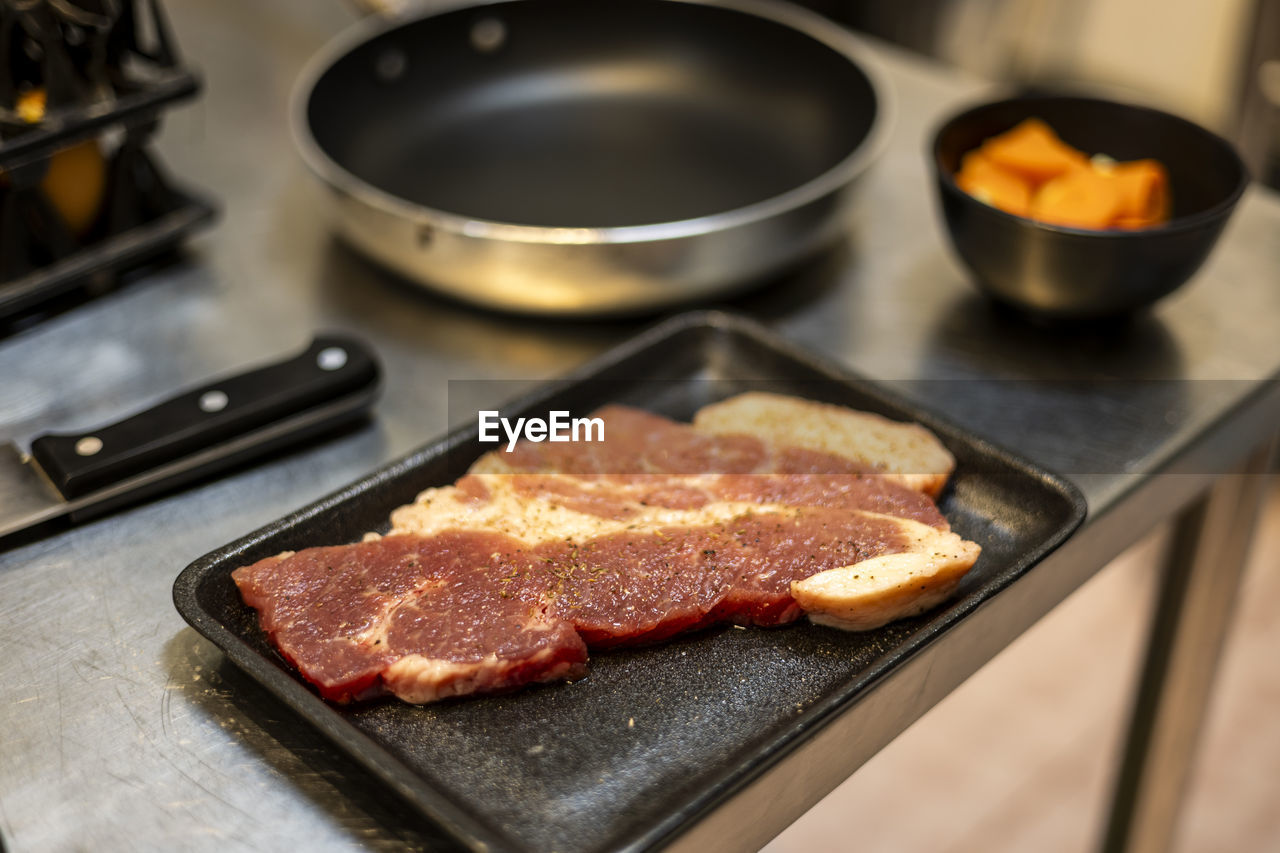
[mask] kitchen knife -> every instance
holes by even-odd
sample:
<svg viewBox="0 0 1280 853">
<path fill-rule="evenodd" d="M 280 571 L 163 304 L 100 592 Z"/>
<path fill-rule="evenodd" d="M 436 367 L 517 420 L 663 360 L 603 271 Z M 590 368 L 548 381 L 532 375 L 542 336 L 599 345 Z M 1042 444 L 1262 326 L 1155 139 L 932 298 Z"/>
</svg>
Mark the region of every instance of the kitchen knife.
<svg viewBox="0 0 1280 853">
<path fill-rule="evenodd" d="M 0 446 L 0 538 L 54 519 L 82 520 L 239 463 L 364 415 L 378 394 L 381 370 L 374 353 L 360 341 L 346 336 L 328 334 L 317 336 L 303 353 L 286 360 L 206 383 L 116 423 L 74 433 L 40 435 L 31 442 L 31 453 L 25 454 L 12 442 Z"/>
</svg>

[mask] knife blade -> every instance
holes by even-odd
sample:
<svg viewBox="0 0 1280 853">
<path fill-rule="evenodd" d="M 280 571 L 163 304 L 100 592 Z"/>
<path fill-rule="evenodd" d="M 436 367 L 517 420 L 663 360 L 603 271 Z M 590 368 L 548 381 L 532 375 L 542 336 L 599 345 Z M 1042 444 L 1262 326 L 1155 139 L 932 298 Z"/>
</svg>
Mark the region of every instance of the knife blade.
<svg viewBox="0 0 1280 853">
<path fill-rule="evenodd" d="M 74 433 L 48 433 L 33 439 L 26 454 L 13 441 L 0 445 L 0 539 L 59 518 L 77 522 L 138 501 L 339 426 L 366 414 L 380 389 L 381 369 L 375 354 L 362 342 L 347 335 L 321 334 L 301 354 L 188 389 L 156 405 L 114 423 Z"/>
</svg>

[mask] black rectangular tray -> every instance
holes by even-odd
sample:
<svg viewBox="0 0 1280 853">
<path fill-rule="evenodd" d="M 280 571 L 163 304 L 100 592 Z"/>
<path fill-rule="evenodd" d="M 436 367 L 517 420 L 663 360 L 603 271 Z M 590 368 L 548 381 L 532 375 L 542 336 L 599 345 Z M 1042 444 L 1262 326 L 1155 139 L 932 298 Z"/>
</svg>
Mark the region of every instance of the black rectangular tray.
<svg viewBox="0 0 1280 853">
<path fill-rule="evenodd" d="M 175 582 L 174 600 L 184 618 L 246 672 L 463 846 L 472 850 L 559 851 L 649 850 L 665 846 L 860 699 L 884 675 L 1030 568 L 1068 536 L 1084 517 L 1084 500 L 1073 486 L 832 365 L 805 354 L 752 322 L 714 312 L 681 315 L 623 344 L 569 377 L 501 410 L 504 417 L 569 408 L 576 416 L 607 402 L 629 403 L 685 421 L 702 405 L 744 390 L 770 388 L 922 423 L 935 431 L 957 458 L 957 470 L 939 505 L 957 532 L 981 544 L 984 552 L 953 601 L 921 616 L 858 635 L 803 623 L 779 629 L 721 629 L 694 634 L 651 648 L 593 654 L 588 678 L 573 684 L 541 687 L 507 695 L 417 707 L 394 701 L 342 708 L 323 702 L 268 644 L 229 576 L 235 568 L 288 549 L 358 540 L 368 530 L 386 529 L 388 514 L 425 488 L 452 482 L 458 467 L 487 449 L 469 426 L 189 565 Z"/>
</svg>

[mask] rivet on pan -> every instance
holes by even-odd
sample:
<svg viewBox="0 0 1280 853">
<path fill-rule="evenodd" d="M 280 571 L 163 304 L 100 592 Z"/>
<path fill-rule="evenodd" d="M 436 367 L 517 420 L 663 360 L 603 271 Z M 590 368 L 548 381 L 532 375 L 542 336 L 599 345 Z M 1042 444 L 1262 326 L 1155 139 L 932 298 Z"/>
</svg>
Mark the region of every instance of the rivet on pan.
<svg viewBox="0 0 1280 853">
<path fill-rule="evenodd" d="M 417 231 L 417 244 L 420 249 L 424 249 L 430 246 L 434 239 L 434 230 L 432 226 L 427 224 L 419 224 Z"/>
<path fill-rule="evenodd" d="M 229 399 L 225 393 L 219 390 L 212 390 L 204 393 L 199 399 L 198 405 L 201 410 L 207 413 L 214 413 L 222 410 L 227 406 Z"/>
<path fill-rule="evenodd" d="M 103 443 L 101 439 L 95 436 L 87 436 L 78 440 L 74 446 L 75 452 L 81 456 L 91 456 L 99 452 L 103 447 Z"/>
<path fill-rule="evenodd" d="M 394 82 L 403 76 L 407 67 L 407 58 L 404 52 L 396 47 L 382 52 L 378 57 L 375 64 L 375 71 L 378 77 L 384 82 Z"/>
<path fill-rule="evenodd" d="M 471 43 L 474 49 L 483 53 L 491 53 L 502 47 L 507 37 L 507 29 L 501 20 L 491 17 L 487 17 L 480 20 L 473 26 L 470 36 Z"/>
<path fill-rule="evenodd" d="M 339 347 L 327 347 L 319 352 L 317 358 L 317 364 L 322 370 L 331 371 L 339 369 L 347 363 L 348 355 L 346 351 Z"/>
</svg>

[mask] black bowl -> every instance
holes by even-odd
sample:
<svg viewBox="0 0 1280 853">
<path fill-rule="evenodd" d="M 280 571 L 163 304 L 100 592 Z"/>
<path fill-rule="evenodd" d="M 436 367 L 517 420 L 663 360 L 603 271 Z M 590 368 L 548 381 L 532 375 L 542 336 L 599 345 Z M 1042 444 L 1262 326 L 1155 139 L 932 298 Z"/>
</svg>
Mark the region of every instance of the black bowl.
<svg viewBox="0 0 1280 853">
<path fill-rule="evenodd" d="M 952 244 L 983 290 L 994 299 L 1042 317 L 1076 319 L 1113 317 L 1147 306 L 1178 288 L 1200 267 L 1217 240 L 1248 183 L 1248 172 L 1230 143 L 1189 121 L 1158 110 L 1087 97 L 1032 95 L 986 104 L 966 110 L 947 121 L 935 135 L 931 154 L 941 206 Z M 1119 160 L 1155 158 L 1168 170 L 1172 205 L 1172 219 L 1162 226 L 1141 230 L 1086 230 L 1047 224 L 1000 211 L 966 194 L 953 180 L 963 154 L 1032 116 L 1046 121 L 1064 141 L 1090 155 L 1102 153 Z"/>
</svg>

